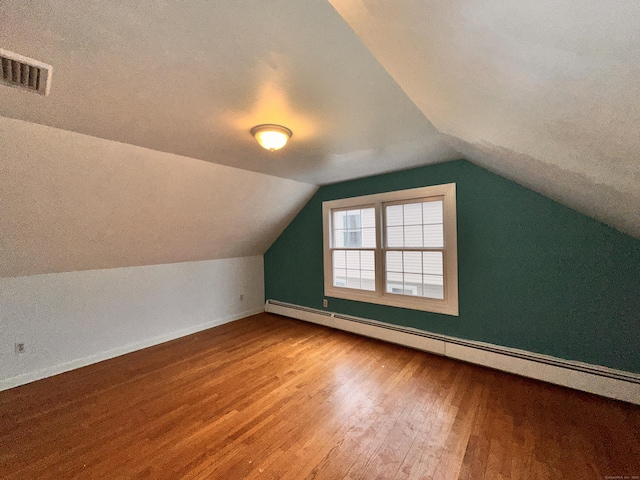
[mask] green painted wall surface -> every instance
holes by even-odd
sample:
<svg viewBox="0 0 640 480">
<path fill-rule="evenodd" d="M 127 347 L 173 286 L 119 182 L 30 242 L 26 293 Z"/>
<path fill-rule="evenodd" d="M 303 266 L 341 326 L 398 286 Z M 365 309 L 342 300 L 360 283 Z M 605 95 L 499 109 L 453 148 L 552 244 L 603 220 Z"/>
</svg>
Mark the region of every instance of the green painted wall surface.
<svg viewBox="0 0 640 480">
<path fill-rule="evenodd" d="M 330 298 L 328 310 L 473 340 L 481 341 L 640 373 L 640 241 L 468 162 L 462 160 L 326 186 L 320 189 L 265 254 L 265 297 L 323 310 L 323 258 L 321 206 L 323 201 L 423 186 L 455 182 L 457 186 L 457 207 L 460 316 L 456 317 Z"/>
</svg>

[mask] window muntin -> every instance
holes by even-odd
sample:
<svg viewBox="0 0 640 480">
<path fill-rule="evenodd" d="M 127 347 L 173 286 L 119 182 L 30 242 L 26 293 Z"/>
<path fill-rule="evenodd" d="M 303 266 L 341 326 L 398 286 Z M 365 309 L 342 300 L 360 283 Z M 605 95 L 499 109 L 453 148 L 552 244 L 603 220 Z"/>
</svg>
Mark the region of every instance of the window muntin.
<svg viewBox="0 0 640 480">
<path fill-rule="evenodd" d="M 455 183 L 324 202 L 323 207 L 325 282 L 325 296 L 349 299 L 454 315 L 458 314 L 456 224 L 455 205 Z"/>
</svg>

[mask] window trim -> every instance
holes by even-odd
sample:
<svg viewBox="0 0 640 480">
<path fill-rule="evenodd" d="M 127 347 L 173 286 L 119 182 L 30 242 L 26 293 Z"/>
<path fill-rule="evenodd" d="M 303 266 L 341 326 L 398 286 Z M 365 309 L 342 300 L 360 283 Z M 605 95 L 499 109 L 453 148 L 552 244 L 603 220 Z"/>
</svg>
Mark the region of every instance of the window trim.
<svg viewBox="0 0 640 480">
<path fill-rule="evenodd" d="M 437 185 L 327 201 L 322 203 L 323 232 L 324 292 L 325 297 L 345 299 L 377 304 L 459 316 L 458 297 L 457 234 L 456 203 L 456 183 L 449 184 Z M 441 196 L 443 200 L 443 222 L 444 244 L 443 252 L 444 300 L 387 293 L 385 287 L 385 253 L 387 249 L 384 243 L 383 205 L 398 202 L 404 203 L 415 199 Z M 376 291 L 369 291 L 333 286 L 333 270 L 331 250 L 332 216 L 333 210 L 369 207 L 374 205 L 376 210 L 376 246 L 375 251 Z"/>
</svg>

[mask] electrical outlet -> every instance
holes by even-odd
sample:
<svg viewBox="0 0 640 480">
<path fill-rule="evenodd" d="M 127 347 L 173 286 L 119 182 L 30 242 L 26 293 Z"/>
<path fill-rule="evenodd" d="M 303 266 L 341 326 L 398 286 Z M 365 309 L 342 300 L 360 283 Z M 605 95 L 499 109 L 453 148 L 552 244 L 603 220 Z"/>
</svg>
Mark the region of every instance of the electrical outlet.
<svg viewBox="0 0 640 480">
<path fill-rule="evenodd" d="M 323 307 L 326 308 L 328 307 L 328 301 L 327 299 L 323 299 Z"/>
<path fill-rule="evenodd" d="M 14 346 L 16 355 L 17 354 L 24 353 L 26 352 L 26 348 L 25 343 L 15 343 Z"/>
</svg>

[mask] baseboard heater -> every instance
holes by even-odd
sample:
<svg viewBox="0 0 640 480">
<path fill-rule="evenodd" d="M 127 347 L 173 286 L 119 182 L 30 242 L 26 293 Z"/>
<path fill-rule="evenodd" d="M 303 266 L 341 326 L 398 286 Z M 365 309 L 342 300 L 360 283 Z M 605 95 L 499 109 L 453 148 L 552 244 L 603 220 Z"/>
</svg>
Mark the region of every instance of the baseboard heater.
<svg viewBox="0 0 640 480">
<path fill-rule="evenodd" d="M 403 327 L 374 320 L 325 311 L 274 300 L 266 300 L 265 311 L 354 333 L 444 356 L 591 393 L 640 405 L 640 374 L 618 370 L 507 347 L 476 341 L 466 340 L 407 327 Z"/>
</svg>

